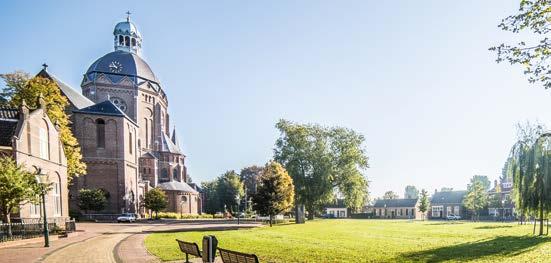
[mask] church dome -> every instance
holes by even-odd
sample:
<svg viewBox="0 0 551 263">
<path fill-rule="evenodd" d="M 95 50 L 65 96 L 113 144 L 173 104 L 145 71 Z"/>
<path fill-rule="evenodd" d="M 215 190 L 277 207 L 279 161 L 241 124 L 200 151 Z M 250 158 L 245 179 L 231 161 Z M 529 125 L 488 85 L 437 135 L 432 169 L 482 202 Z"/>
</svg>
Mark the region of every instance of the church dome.
<svg viewBox="0 0 551 263">
<path fill-rule="evenodd" d="M 133 80 L 136 84 L 142 81 L 151 81 L 158 85 L 159 82 L 149 65 L 137 54 L 120 50 L 111 52 L 96 60 L 88 69 L 85 75 L 90 81 L 94 81 L 102 74 L 109 78 L 112 83 L 117 83 L 126 76 Z"/>
</svg>

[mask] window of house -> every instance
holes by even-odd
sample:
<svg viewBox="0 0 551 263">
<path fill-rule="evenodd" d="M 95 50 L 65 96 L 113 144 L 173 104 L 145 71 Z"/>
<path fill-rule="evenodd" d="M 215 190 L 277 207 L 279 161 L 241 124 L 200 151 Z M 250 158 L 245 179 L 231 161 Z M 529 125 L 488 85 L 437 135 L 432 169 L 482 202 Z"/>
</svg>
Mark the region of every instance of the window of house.
<svg viewBox="0 0 551 263">
<path fill-rule="evenodd" d="M 119 45 L 124 45 L 124 37 L 121 35 L 119 35 Z"/>
<path fill-rule="evenodd" d="M 161 179 L 164 180 L 168 180 L 169 178 L 168 174 L 168 170 L 165 168 L 164 167 L 161 171 Z"/>
<path fill-rule="evenodd" d="M 132 38 L 132 47 L 135 47 L 136 46 L 136 42 L 135 38 Z"/>
<path fill-rule="evenodd" d="M 432 206 L 432 217 L 440 217 L 443 210 L 443 206 Z"/>
<path fill-rule="evenodd" d="M 54 204 L 54 214 L 57 215 L 61 215 L 61 194 L 60 183 L 56 182 L 55 181 L 52 185 L 52 192 Z"/>
<path fill-rule="evenodd" d="M 409 210 L 407 209 L 404 211 L 406 212 L 406 216 L 410 215 L 409 214 Z"/>
<path fill-rule="evenodd" d="M 125 46 L 130 46 L 130 38 L 127 36 L 125 36 Z"/>
<path fill-rule="evenodd" d="M 453 211 L 454 215 L 459 215 L 460 214 L 459 207 L 460 206 L 454 206 L 454 213 Z"/>
<path fill-rule="evenodd" d="M 49 159 L 48 138 L 47 130 L 43 128 L 39 128 L 39 141 L 40 157 L 44 159 Z"/>
<path fill-rule="evenodd" d="M 35 216 L 40 216 L 41 212 L 41 209 L 40 204 L 32 204 L 31 202 L 30 207 L 30 215 L 34 217 Z"/>
<path fill-rule="evenodd" d="M 96 120 L 96 124 L 97 142 L 97 148 L 105 148 L 105 122 L 103 119 L 100 119 Z"/>
<path fill-rule="evenodd" d="M 453 214 L 452 208 L 454 207 L 451 206 L 447 206 L 446 209 L 446 216 Z"/>
</svg>

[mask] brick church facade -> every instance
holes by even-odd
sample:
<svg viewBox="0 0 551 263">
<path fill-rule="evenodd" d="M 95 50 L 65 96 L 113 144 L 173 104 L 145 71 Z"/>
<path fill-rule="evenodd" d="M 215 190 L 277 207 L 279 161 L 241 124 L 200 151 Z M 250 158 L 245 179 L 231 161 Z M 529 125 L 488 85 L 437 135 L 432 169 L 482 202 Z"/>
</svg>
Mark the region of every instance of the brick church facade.
<svg viewBox="0 0 551 263">
<path fill-rule="evenodd" d="M 87 174 L 74 179 L 70 187 L 70 209 L 77 210 L 78 191 L 83 188 L 99 188 L 108 192 L 108 206 L 99 214 L 135 213 L 142 216 L 147 212 L 141 205 L 144 193 L 154 187 L 158 187 L 164 190 L 169 200 L 168 211 L 186 214 L 201 214 L 202 200 L 198 192 L 188 184 L 189 180 L 184 156 L 175 127 L 170 131 L 170 118 L 168 108 L 168 99 L 159 81 L 147 63 L 141 58 L 142 36 L 133 23 L 128 19 L 117 24 L 114 30 L 114 51 L 106 54 L 93 62 L 85 73 L 81 84 L 82 94 L 76 91 L 44 68 L 38 75 L 55 82 L 71 104 L 67 110 L 71 117 L 73 132 L 81 147 L 83 159 L 87 166 Z"/>
</svg>

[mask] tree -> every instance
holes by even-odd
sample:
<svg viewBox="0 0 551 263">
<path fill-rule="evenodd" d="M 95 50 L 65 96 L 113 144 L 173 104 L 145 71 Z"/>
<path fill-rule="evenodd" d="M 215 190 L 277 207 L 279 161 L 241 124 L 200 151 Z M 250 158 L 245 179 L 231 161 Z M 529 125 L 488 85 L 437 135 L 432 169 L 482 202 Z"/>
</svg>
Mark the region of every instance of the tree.
<svg viewBox="0 0 551 263">
<path fill-rule="evenodd" d="M 10 216 L 14 209 L 27 203 L 38 203 L 39 199 L 38 196 L 41 190 L 36 178 L 36 173 L 26 171 L 21 165 L 17 165 L 13 159 L 7 156 L 0 156 L 0 210 L 6 223 L 8 224 L 8 236 L 12 236 L 11 227 L 11 220 Z"/>
<path fill-rule="evenodd" d="M 406 185 L 404 197 L 406 199 L 416 199 L 419 197 L 419 193 L 418 189 L 414 186 L 412 185 L 408 185 L 407 187 Z"/>
<path fill-rule="evenodd" d="M 539 235 L 543 235 L 544 215 L 548 214 L 551 209 L 551 144 L 551 133 L 543 133 L 534 140 L 519 141 L 514 145 L 511 155 L 513 159 L 511 167 L 514 180 L 514 186 L 516 197 L 519 203 L 522 213 L 530 212 L 538 215 L 540 223 Z M 536 226 L 534 223 L 534 233 Z"/>
<path fill-rule="evenodd" d="M 491 183 L 487 176 L 481 175 L 475 175 L 471 178 L 470 182 L 472 185 L 475 181 L 479 181 L 482 185 L 483 187 L 486 191 L 490 190 L 491 186 Z"/>
<path fill-rule="evenodd" d="M 253 166 L 246 167 L 241 170 L 240 174 L 240 178 L 242 182 L 243 182 L 246 189 L 246 192 L 247 196 L 253 196 L 256 192 L 257 183 L 262 173 L 263 169 L 263 167 L 252 165 Z"/>
<path fill-rule="evenodd" d="M 473 220 L 477 219 L 479 211 L 487 205 L 488 201 L 488 194 L 484 187 L 485 187 L 483 183 L 479 180 L 473 180 L 474 178 L 470 180 L 474 183 L 468 185 L 467 195 L 463 201 L 465 207 L 473 212 Z"/>
<path fill-rule="evenodd" d="M 512 64 L 518 64 L 524 67 L 524 74 L 527 75 L 530 83 L 540 83 L 547 89 L 551 87 L 551 65 L 549 59 L 551 52 L 551 40 L 547 36 L 551 31 L 551 21 L 548 16 L 551 11 L 551 2 L 547 0 L 521 0 L 518 13 L 507 17 L 500 23 L 498 27 L 505 31 L 509 31 L 513 33 L 521 33 L 528 39 L 540 39 L 530 44 L 522 41 L 512 45 L 503 43 L 498 46 L 492 47 L 489 49 L 497 53 L 497 63 L 506 61 Z"/>
<path fill-rule="evenodd" d="M 400 197 L 397 194 L 392 191 L 388 191 L 383 195 L 383 199 L 386 200 L 394 199 L 398 199 Z"/>
<path fill-rule="evenodd" d="M 423 216 L 423 220 L 425 219 L 426 213 L 428 210 L 430 205 L 429 203 L 428 192 L 424 189 L 422 189 L 420 199 L 418 209 L 419 207 L 419 211 L 421 211 Z"/>
<path fill-rule="evenodd" d="M 67 99 L 62 95 L 58 86 L 52 81 L 46 78 L 38 77 L 31 78 L 27 73 L 18 72 L 7 74 L 0 74 L 0 76 L 7 83 L 1 95 L 5 100 L 9 100 L 9 104 L 14 107 L 19 107 L 25 101 L 30 108 L 39 108 L 38 99 L 41 95 L 46 105 L 47 115 L 53 123 L 59 126 L 60 139 L 62 143 L 67 160 L 67 171 L 69 180 L 74 176 L 86 174 L 86 165 L 82 160 L 82 156 L 79 145 L 70 128 L 70 121 L 65 111 L 66 107 L 69 105 Z"/>
<path fill-rule="evenodd" d="M 294 200 L 294 186 L 291 178 L 281 164 L 271 161 L 265 165 L 263 172 L 258 181 L 257 193 L 253 197 L 253 207 L 258 213 L 269 216 L 270 226 L 272 226 L 272 222 L 273 216 L 288 211 L 292 208 Z"/>
<path fill-rule="evenodd" d="M 281 120 L 275 125 L 281 134 L 277 140 L 274 152 L 274 159 L 283 165 L 293 180 L 295 188 L 295 213 L 298 219 L 300 208 L 303 204 L 308 212 L 308 218 L 313 219 L 315 214 L 320 212 L 324 204 L 331 202 L 336 190 L 344 195 L 345 203 L 349 208 L 356 209 L 364 204 L 368 193 L 368 182 L 361 172 L 368 167 L 368 158 L 363 147 L 364 137 L 352 130 L 339 127 L 328 128 L 317 125 L 296 124 L 286 120 Z"/>
<path fill-rule="evenodd" d="M 235 171 L 231 170 L 225 173 L 220 177 L 218 178 L 217 187 L 217 191 L 221 206 L 222 205 L 226 207 L 232 215 L 236 215 L 238 211 L 233 209 L 237 209 L 238 202 L 243 198 L 244 194 L 244 185 L 241 181 L 239 175 Z"/>
<path fill-rule="evenodd" d="M 145 193 L 144 198 L 144 207 L 154 212 L 157 219 L 158 219 L 158 212 L 166 208 L 168 204 L 168 202 L 164 191 L 157 187 L 152 189 Z"/>
<path fill-rule="evenodd" d="M 83 189 L 85 188 L 79 190 L 78 203 L 80 209 L 85 211 L 86 214 L 88 214 L 89 210 L 96 211 L 100 211 L 104 209 L 107 204 L 107 198 L 104 192 L 100 189 Z"/>
<path fill-rule="evenodd" d="M 223 210 L 222 209 L 220 202 L 220 198 L 218 195 L 218 180 L 212 180 L 214 181 L 206 182 L 202 182 L 201 186 L 206 198 L 206 200 L 204 200 L 205 204 L 205 211 L 210 214 L 214 214 Z"/>
</svg>

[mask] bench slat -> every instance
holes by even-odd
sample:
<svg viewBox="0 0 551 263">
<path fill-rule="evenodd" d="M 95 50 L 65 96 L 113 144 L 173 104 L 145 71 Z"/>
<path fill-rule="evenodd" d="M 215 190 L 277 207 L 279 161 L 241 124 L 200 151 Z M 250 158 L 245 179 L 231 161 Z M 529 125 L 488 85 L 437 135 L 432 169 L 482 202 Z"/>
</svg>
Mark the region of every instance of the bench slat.
<svg viewBox="0 0 551 263">
<path fill-rule="evenodd" d="M 248 254 L 240 252 L 228 250 L 226 249 L 218 248 L 221 257 L 223 262 L 226 263 L 259 263 L 259 261 L 256 255 L 252 254 Z"/>
</svg>

